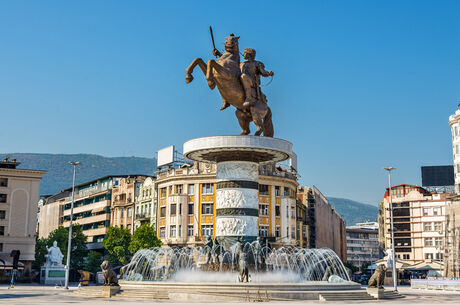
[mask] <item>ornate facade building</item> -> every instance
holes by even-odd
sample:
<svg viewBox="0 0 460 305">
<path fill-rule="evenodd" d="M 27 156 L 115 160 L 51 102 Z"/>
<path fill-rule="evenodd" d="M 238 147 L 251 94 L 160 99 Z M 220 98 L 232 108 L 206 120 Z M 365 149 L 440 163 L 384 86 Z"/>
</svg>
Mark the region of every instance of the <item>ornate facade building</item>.
<svg viewBox="0 0 460 305">
<path fill-rule="evenodd" d="M 449 117 L 449 124 L 451 127 L 452 139 L 452 143 L 453 159 L 454 167 L 455 189 L 456 193 L 460 193 L 460 103 L 458 108 L 455 113 Z"/>
<path fill-rule="evenodd" d="M 156 182 L 158 190 L 157 233 L 163 244 L 171 246 L 189 246 L 202 244 L 207 236 L 215 237 L 216 213 L 216 169 L 214 164 L 196 162 L 192 165 L 185 164 L 180 168 L 166 170 L 158 173 Z M 259 170 L 259 211 L 258 224 L 259 236 L 266 237 L 273 246 L 290 245 L 296 245 L 296 190 L 298 185 L 296 177 L 293 173 L 271 166 L 261 166 Z"/>
<path fill-rule="evenodd" d="M 364 223 L 358 223 L 355 225 L 346 227 L 347 241 L 347 261 L 357 267 L 361 267 L 365 263 L 373 263 L 383 257 L 383 251 L 380 250 L 378 234 L 379 228 L 379 224 L 375 222 L 366 222 Z"/>
<path fill-rule="evenodd" d="M 114 226 L 129 229 L 132 235 L 134 232 L 135 206 L 135 200 L 139 195 L 139 190 L 141 185 L 147 177 L 145 176 L 128 176 L 120 179 L 118 185 L 114 186 L 112 190 L 111 215 L 111 226 Z"/>
<path fill-rule="evenodd" d="M 147 177 L 144 182 L 140 185 L 138 195 L 135 199 L 134 227 L 137 228 L 143 224 L 147 223 L 151 225 L 156 225 L 157 198 L 156 184 L 154 178 L 150 177 Z"/>
</svg>

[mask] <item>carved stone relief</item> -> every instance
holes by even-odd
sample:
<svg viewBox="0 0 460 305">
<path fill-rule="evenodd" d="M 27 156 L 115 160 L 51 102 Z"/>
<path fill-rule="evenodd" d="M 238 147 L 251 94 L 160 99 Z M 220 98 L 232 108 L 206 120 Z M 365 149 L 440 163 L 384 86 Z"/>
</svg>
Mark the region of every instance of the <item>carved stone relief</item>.
<svg viewBox="0 0 460 305">
<path fill-rule="evenodd" d="M 216 195 L 216 209 L 223 208 L 249 208 L 258 209 L 259 200 L 258 197 L 258 190 L 252 189 L 245 189 L 239 188 L 241 189 L 218 189 Z"/>
<path fill-rule="evenodd" d="M 234 217 L 218 217 L 216 220 L 216 236 L 258 236 L 257 217 L 247 216 L 236 216 Z"/>
<path fill-rule="evenodd" d="M 216 176 L 218 181 L 221 180 L 237 180 L 258 181 L 258 163 L 247 162 L 229 161 L 227 162 L 222 162 L 217 164 L 217 171 Z"/>
</svg>

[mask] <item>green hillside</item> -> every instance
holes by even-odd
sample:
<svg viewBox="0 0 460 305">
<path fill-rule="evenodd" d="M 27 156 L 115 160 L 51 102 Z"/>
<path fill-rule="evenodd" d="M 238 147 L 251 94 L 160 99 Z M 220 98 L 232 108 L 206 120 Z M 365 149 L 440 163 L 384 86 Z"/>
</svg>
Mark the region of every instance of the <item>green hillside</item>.
<svg viewBox="0 0 460 305">
<path fill-rule="evenodd" d="M 22 163 L 17 168 L 28 169 L 44 170 L 48 172 L 44 175 L 40 185 L 40 195 L 47 195 L 56 193 L 66 188 L 71 187 L 72 183 L 73 167 L 67 162 L 72 161 L 80 161 L 81 165 L 77 169 L 77 176 L 76 178 L 77 184 L 86 182 L 101 177 L 108 175 L 138 174 L 153 175 L 155 171 L 156 163 L 156 158 L 124 157 L 115 157 L 111 158 L 98 155 L 84 154 L 47 154 L 25 153 L 2 153 L 0 157 L 2 159 L 8 156 Z"/>
<path fill-rule="evenodd" d="M 331 197 L 328 197 L 329 202 L 336 210 L 340 214 L 344 217 L 347 226 L 353 225 L 360 222 L 371 221 L 377 221 L 378 213 L 378 207 L 348 199 Z"/>
</svg>

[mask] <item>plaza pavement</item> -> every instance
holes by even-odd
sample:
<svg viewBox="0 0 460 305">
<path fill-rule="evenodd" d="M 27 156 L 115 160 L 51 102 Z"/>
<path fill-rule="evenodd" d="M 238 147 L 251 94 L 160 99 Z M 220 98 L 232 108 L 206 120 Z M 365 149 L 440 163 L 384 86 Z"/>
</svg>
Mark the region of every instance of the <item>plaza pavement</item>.
<svg viewBox="0 0 460 305">
<path fill-rule="evenodd" d="M 83 304 L 100 305 L 137 304 L 159 304 L 163 303 L 174 304 L 190 304 L 190 302 L 162 301 L 136 300 L 128 299 L 116 299 L 86 298 L 76 296 L 72 296 L 69 292 L 61 288 L 56 288 L 48 286 L 32 285 L 19 285 L 12 289 L 8 289 L 8 285 L 0 285 L 0 304 L 21 305 L 33 305 L 37 304 L 56 305 L 65 304 L 76 305 Z M 302 301 L 280 302 L 271 301 L 270 303 L 283 304 L 346 304 L 354 303 L 359 304 L 387 304 L 391 303 L 396 304 L 438 304 L 442 303 L 451 304 L 460 304 L 460 292 L 418 290 L 403 286 L 399 288 L 400 293 L 406 296 L 404 299 L 367 301 L 324 302 L 318 301 Z M 201 303 L 225 305 L 223 304 L 247 303 L 245 302 L 214 302 L 208 303 L 204 299 Z M 70 288 L 75 290 L 75 287 Z"/>
</svg>

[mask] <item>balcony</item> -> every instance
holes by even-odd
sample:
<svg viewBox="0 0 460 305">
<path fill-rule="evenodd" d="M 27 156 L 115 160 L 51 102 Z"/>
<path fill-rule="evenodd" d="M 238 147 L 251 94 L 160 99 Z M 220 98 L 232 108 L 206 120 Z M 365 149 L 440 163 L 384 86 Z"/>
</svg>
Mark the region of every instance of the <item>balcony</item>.
<svg viewBox="0 0 460 305">
<path fill-rule="evenodd" d="M 135 219 L 138 220 L 145 220 L 150 219 L 151 214 L 149 213 L 139 213 L 135 214 Z"/>
<path fill-rule="evenodd" d="M 98 210 L 102 208 L 109 207 L 110 205 L 110 200 L 103 200 L 98 202 L 80 206 L 76 207 L 74 207 L 73 212 L 74 215 L 77 214 L 94 210 Z M 68 210 L 64 210 L 63 215 L 64 216 L 69 216 L 71 211 L 71 209 L 66 209 Z"/>
<path fill-rule="evenodd" d="M 74 223 L 76 223 L 82 225 L 89 224 L 102 221 L 106 221 L 110 220 L 110 214 L 99 214 L 101 215 L 89 216 L 85 217 L 81 217 L 74 219 Z M 64 221 L 63 224 L 64 227 L 69 227 L 69 221 Z"/>
</svg>

